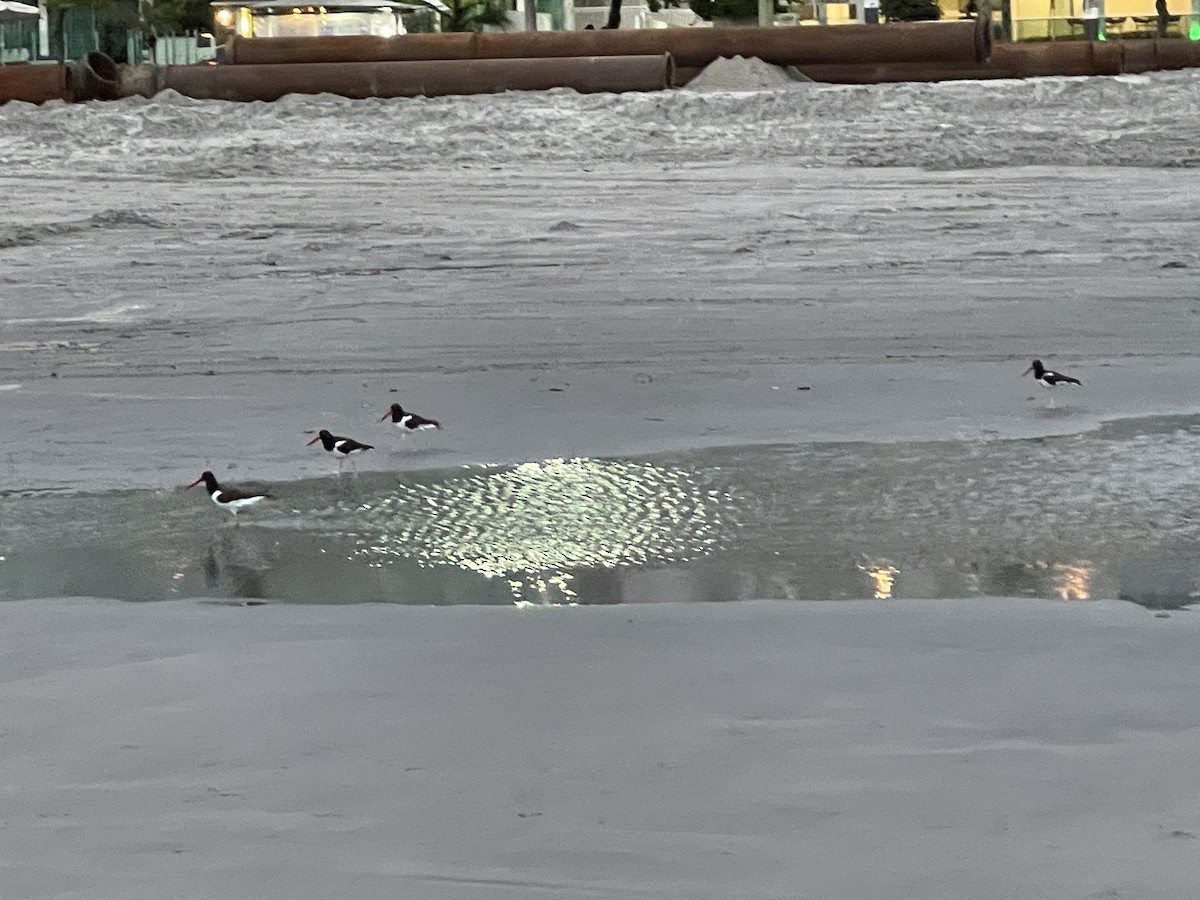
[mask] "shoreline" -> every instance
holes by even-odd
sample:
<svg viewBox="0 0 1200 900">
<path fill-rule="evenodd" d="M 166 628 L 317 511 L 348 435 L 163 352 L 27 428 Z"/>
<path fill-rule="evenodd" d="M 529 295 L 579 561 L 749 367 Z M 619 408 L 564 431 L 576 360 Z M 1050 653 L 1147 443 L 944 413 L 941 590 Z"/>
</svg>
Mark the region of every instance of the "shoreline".
<svg viewBox="0 0 1200 900">
<path fill-rule="evenodd" d="M 785 370 L 711 378 L 703 384 L 668 373 L 643 383 L 636 373 L 574 372 L 406 379 L 416 386 L 405 407 L 442 419 L 443 431 L 404 436 L 378 419 L 394 395 L 386 378 L 373 385 L 356 376 L 320 379 L 301 400 L 288 400 L 284 392 L 290 376 L 60 379 L 19 385 L 3 394 L 9 422 L 15 433 L 39 434 L 46 445 L 39 455 L 9 454 L 5 467 L 6 491 L 96 493 L 140 488 L 158 490 L 180 487 L 205 468 L 231 480 L 290 482 L 337 474 L 338 464 L 328 454 L 304 445 L 320 427 L 370 443 L 376 448 L 354 461 L 363 472 L 415 472 L 458 467 L 500 466 L 557 458 L 645 459 L 664 455 L 783 445 L 987 443 L 1091 434 L 1121 424 L 1200 417 L 1200 404 L 1187 397 L 1155 396 L 1159 377 L 1186 385 L 1194 364 L 1160 365 L 1144 382 L 1144 391 L 1129 390 L 1128 370 L 1116 366 L 1088 368 L 1088 391 L 1058 388 L 1055 408 L 1046 407 L 1043 390 L 1013 377 L 1009 365 L 960 364 L 931 373 L 946 394 L 930 393 L 930 368 L 923 364 L 860 367 L 855 383 L 823 377 L 810 366 L 804 392 L 784 380 Z M 953 396 L 961 378 L 974 381 L 968 398 Z M 521 421 L 513 421 L 504 410 L 505 401 L 521 404 Z M 871 377 L 876 370 L 885 391 L 873 391 Z"/>
</svg>

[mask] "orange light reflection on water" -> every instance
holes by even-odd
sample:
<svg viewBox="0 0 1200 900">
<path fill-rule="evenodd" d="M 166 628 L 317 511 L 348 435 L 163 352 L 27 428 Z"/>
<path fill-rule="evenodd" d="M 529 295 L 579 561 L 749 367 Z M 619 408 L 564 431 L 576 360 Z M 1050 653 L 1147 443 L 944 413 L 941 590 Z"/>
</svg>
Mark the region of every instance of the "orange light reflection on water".
<svg viewBox="0 0 1200 900">
<path fill-rule="evenodd" d="M 872 583 L 874 599 L 888 599 L 892 597 L 896 577 L 900 571 L 890 564 L 858 564 L 858 568 L 866 574 Z"/>
<path fill-rule="evenodd" d="M 1054 589 L 1060 600 L 1086 600 L 1091 599 L 1091 583 L 1095 573 L 1095 565 L 1089 561 L 1081 561 L 1073 563 L 1056 563 L 1051 567 Z"/>
</svg>

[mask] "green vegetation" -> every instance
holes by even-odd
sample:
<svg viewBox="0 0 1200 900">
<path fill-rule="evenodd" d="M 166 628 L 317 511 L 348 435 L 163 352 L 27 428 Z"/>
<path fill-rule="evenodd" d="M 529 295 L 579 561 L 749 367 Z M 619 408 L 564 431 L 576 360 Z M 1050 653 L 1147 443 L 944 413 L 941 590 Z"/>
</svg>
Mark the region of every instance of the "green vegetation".
<svg viewBox="0 0 1200 900">
<path fill-rule="evenodd" d="M 212 18 L 213 12 L 208 0 L 156 0 L 152 3 L 143 3 L 141 7 L 142 18 L 146 28 L 155 34 L 176 34 L 191 31 L 210 31 L 213 26 Z"/>
<path fill-rule="evenodd" d="M 881 0 L 880 11 L 888 21 L 928 21 L 940 19 L 942 13 L 938 3 L 933 0 Z"/>
<path fill-rule="evenodd" d="M 481 31 L 486 26 L 505 28 L 508 24 L 509 3 L 505 0 L 445 0 L 450 12 L 441 14 L 441 30 L 448 32 L 464 32 Z"/>
</svg>

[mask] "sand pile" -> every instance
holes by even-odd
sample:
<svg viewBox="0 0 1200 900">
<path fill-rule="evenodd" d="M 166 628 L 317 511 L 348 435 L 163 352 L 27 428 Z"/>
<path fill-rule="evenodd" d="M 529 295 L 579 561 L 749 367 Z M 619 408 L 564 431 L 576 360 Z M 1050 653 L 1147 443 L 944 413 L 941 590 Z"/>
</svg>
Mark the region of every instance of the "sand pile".
<svg viewBox="0 0 1200 900">
<path fill-rule="evenodd" d="M 298 157 L 322 172 L 357 172 L 390 168 L 403 159 L 407 170 L 462 166 L 559 163 L 575 166 L 646 159 L 681 163 L 781 159 L 803 167 L 892 167 L 898 164 L 928 169 L 1017 167 L 1027 165 L 1166 167 L 1194 166 L 1200 157 L 1200 69 L 1153 73 L 1136 82 L 1112 78 L 1070 78 L 863 85 L 806 84 L 790 88 L 779 69 L 754 58 L 716 60 L 683 90 L 582 95 L 568 90 L 454 97 L 356 101 L 333 96 L 287 97 L 269 104 L 190 100 L 170 93 L 103 104 L 0 105 L 0 152 L 6 178 L 77 177 L 160 177 L 193 184 L 229 180 L 236 172 L 289 179 Z M 28 222 L 0 208 L 0 223 Z"/>
<path fill-rule="evenodd" d="M 808 79 L 793 68 L 785 68 L 767 63 L 756 57 L 745 58 L 738 55 L 731 58 L 722 57 L 715 60 L 685 86 L 690 89 L 753 90 L 786 87 Z"/>
</svg>

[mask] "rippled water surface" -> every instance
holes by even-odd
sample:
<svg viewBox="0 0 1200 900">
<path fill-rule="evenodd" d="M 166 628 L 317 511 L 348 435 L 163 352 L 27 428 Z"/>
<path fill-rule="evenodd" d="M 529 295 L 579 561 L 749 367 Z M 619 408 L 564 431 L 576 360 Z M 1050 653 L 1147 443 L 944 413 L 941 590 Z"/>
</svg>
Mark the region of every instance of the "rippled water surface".
<svg viewBox="0 0 1200 900">
<path fill-rule="evenodd" d="M 233 521 L 197 491 L 125 492 L 85 495 L 26 494 L 5 496 L 0 597 L 95 595 L 145 599 L 192 596 L 307 602 L 495 603 L 593 603 L 786 598 L 805 600 L 1012 594 L 1067 599 L 1120 596 L 1152 607 L 1176 607 L 1192 601 L 1200 574 L 1200 528 L 1194 515 L 1200 496 L 1192 463 L 1200 449 L 1200 420 L 1171 418 L 1114 423 L 1089 434 L 1021 441 L 814 445 L 726 449 L 643 460 L 555 459 L 502 468 L 355 474 L 270 486 L 276 498 Z"/>
</svg>

